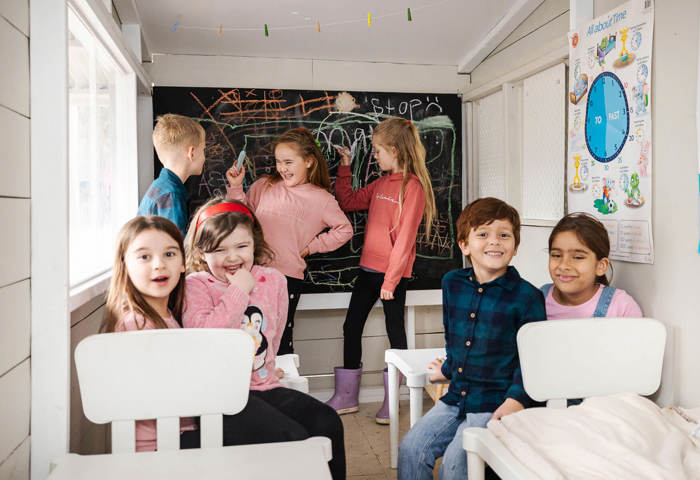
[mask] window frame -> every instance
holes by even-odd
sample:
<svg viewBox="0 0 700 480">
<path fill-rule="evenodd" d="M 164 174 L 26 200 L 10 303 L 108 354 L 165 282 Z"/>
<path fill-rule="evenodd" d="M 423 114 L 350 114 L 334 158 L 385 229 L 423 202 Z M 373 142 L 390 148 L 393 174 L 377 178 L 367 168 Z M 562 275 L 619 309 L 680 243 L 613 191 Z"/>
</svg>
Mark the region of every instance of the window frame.
<svg viewBox="0 0 700 480">
<path fill-rule="evenodd" d="M 479 197 L 478 116 L 476 101 L 498 92 L 503 91 L 505 113 L 504 138 L 505 184 L 506 196 L 504 200 L 520 211 L 522 207 L 522 170 L 523 166 L 522 151 L 522 83 L 527 78 L 562 63 L 568 68 L 568 44 L 550 52 L 534 61 L 510 72 L 471 91 L 463 99 L 467 104 L 468 115 L 472 120 L 466 127 L 469 141 L 467 149 L 467 168 L 471 177 L 469 187 L 469 201 L 475 200 Z M 554 226 L 556 221 L 528 218 L 521 218 L 523 226 Z M 565 109 L 565 121 L 569 111 Z"/>
<path fill-rule="evenodd" d="M 136 95 L 150 95 L 152 82 L 140 64 L 140 60 L 129 50 L 119 28 L 101 0 L 29 0 L 31 40 L 29 44 L 30 53 L 31 183 L 31 341 L 32 363 L 31 386 L 31 469 L 33 478 L 43 478 L 48 475 L 51 462 L 65 455 L 69 448 L 70 416 L 71 312 L 83 304 L 107 290 L 106 278 L 101 278 L 89 293 L 69 289 L 68 245 L 69 235 L 68 136 L 68 3 L 81 14 L 116 60 L 132 70 L 135 93 L 132 128 L 137 129 Z M 137 151 L 134 144 L 134 159 Z"/>
</svg>

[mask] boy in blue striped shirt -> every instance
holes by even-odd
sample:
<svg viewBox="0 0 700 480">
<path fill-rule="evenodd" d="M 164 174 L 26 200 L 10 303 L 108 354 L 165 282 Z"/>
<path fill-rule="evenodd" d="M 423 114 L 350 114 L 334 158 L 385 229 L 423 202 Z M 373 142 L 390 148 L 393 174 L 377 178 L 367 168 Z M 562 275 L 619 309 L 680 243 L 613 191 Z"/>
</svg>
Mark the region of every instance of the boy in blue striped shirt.
<svg viewBox="0 0 700 480">
<path fill-rule="evenodd" d="M 516 343 L 516 332 L 525 323 L 547 319 L 541 291 L 521 278 L 515 268 L 508 265 L 518 248 L 520 237 L 520 220 L 517 211 L 503 201 L 493 198 L 482 198 L 466 206 L 457 221 L 458 243 L 463 254 L 469 258 L 473 267 L 449 272 L 442 279 L 443 303 L 443 319 L 446 343 L 446 358 L 432 361 L 429 368 L 433 370 L 431 381 L 450 381 L 448 392 L 426 415 L 417 422 L 404 438 L 399 449 L 398 480 L 431 479 L 436 458 L 443 457 L 439 479 L 463 479 L 467 477 L 466 453 L 462 447 L 462 431 L 468 427 L 485 427 L 488 421 L 519 411 L 533 403 L 524 391 Z"/>
<path fill-rule="evenodd" d="M 191 118 L 175 114 L 166 114 L 158 117 L 153 132 L 153 142 L 159 159 L 163 166 L 158 177 L 152 183 L 140 203 L 137 215 L 158 215 L 169 219 L 179 228 L 184 238 L 189 220 L 188 193 L 183 183 L 192 175 L 201 175 L 205 159 L 205 131 L 199 123 Z"/>
</svg>

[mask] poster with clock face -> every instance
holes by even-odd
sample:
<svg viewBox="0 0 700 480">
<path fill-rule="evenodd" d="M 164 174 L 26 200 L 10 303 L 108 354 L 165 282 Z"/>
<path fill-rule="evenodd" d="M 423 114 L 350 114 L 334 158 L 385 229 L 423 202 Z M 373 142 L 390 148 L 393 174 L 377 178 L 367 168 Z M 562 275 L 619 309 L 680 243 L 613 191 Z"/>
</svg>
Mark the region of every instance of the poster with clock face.
<svg viewBox="0 0 700 480">
<path fill-rule="evenodd" d="M 604 224 L 609 233 L 612 259 L 652 264 L 654 257 L 651 219 L 652 185 L 651 72 L 653 25 L 653 0 L 632 0 L 569 33 L 570 66 L 569 71 L 569 121 L 567 167 L 567 196 L 569 212 L 583 211 L 592 214 Z"/>
</svg>

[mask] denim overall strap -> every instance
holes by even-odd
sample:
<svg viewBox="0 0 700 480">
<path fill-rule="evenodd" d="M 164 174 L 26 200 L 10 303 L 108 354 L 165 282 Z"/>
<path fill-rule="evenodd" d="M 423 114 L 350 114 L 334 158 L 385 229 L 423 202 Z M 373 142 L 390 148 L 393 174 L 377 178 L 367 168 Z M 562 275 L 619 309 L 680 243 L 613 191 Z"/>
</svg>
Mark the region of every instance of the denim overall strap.
<svg viewBox="0 0 700 480">
<path fill-rule="evenodd" d="M 592 316 L 597 318 L 606 316 L 609 307 L 616 289 L 613 287 L 608 286 L 604 286 L 603 290 L 600 297 L 595 310 Z"/>
<path fill-rule="evenodd" d="M 543 294 L 544 297 L 546 298 L 553 285 L 554 284 L 550 283 L 542 286 L 540 289 Z"/>
</svg>

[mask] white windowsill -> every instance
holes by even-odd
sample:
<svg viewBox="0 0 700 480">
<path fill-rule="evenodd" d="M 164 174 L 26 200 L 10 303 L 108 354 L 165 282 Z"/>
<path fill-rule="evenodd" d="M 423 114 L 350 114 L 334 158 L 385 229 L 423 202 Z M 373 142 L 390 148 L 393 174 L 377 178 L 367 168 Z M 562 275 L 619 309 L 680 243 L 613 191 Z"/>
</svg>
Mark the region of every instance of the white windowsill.
<svg viewBox="0 0 700 480">
<path fill-rule="evenodd" d="M 70 289 L 69 300 L 70 311 L 73 312 L 96 297 L 104 295 L 108 288 L 112 275 L 112 271 L 111 269 Z"/>
</svg>

